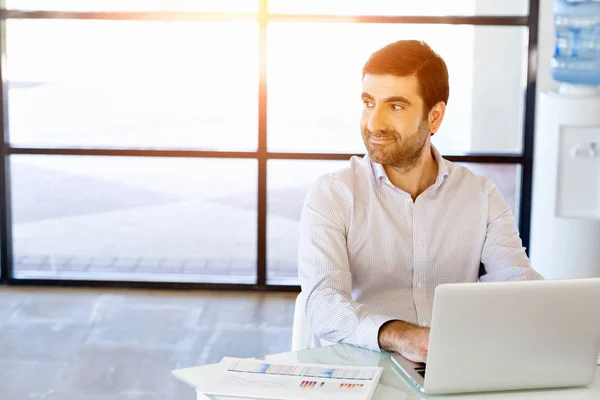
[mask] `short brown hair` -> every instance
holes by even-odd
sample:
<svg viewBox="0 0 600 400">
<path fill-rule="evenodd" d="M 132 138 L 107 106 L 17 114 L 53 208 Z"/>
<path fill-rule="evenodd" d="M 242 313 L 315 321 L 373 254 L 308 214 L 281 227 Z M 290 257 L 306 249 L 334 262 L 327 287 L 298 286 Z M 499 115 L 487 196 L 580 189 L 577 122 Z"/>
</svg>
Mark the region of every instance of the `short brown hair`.
<svg viewBox="0 0 600 400">
<path fill-rule="evenodd" d="M 363 67 L 363 79 L 366 74 L 384 75 L 389 74 L 402 77 L 414 75 L 417 79 L 421 95 L 425 105 L 425 115 L 429 112 L 434 105 L 441 101 L 447 104 L 449 96 L 449 80 L 447 67 L 443 59 L 424 42 L 415 40 L 401 40 L 390 44 L 373 53 Z"/>
</svg>

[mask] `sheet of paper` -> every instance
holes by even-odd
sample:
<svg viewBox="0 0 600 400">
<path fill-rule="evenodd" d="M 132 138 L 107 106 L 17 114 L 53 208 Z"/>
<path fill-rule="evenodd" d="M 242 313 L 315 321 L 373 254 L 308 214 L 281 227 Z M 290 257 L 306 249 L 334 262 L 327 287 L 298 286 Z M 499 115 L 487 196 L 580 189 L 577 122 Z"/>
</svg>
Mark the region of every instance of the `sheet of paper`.
<svg viewBox="0 0 600 400">
<path fill-rule="evenodd" d="M 289 363 L 291 364 L 274 363 L 258 360 L 230 358 L 224 358 L 220 363 L 205 367 L 190 368 L 173 371 L 174 375 L 195 388 L 205 394 L 292 400 L 309 399 L 322 400 L 331 399 L 367 400 L 371 398 L 382 372 L 382 368 L 376 367 L 357 367 L 330 365 Z"/>
</svg>

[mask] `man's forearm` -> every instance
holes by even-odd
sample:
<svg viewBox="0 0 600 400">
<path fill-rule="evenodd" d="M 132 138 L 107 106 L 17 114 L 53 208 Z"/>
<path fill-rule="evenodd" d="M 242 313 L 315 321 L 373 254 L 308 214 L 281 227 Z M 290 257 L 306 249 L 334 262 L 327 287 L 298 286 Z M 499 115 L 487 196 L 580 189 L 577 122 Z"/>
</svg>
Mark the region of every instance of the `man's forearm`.
<svg viewBox="0 0 600 400">
<path fill-rule="evenodd" d="M 399 320 L 394 320 L 386 323 L 380 329 L 378 338 L 380 348 L 387 351 L 399 353 L 413 362 L 425 363 L 427 359 L 430 329 L 425 327 L 421 327 Z"/>
<path fill-rule="evenodd" d="M 379 347 L 383 350 L 391 352 L 398 352 L 401 350 L 399 344 L 403 342 L 407 333 L 408 332 L 417 328 L 417 326 L 401 320 L 391 320 L 393 321 L 386 322 L 380 329 L 378 337 Z"/>
</svg>

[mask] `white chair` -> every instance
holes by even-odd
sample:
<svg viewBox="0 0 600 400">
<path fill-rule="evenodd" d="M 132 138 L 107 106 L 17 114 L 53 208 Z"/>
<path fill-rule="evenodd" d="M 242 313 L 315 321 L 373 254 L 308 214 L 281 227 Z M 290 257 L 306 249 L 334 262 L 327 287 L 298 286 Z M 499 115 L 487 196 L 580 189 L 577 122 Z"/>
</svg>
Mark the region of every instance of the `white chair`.
<svg viewBox="0 0 600 400">
<path fill-rule="evenodd" d="M 304 313 L 304 298 L 302 293 L 299 293 L 296 299 L 295 304 L 292 338 L 292 351 L 304 350 L 310 348 L 312 339 L 312 331 Z"/>
</svg>

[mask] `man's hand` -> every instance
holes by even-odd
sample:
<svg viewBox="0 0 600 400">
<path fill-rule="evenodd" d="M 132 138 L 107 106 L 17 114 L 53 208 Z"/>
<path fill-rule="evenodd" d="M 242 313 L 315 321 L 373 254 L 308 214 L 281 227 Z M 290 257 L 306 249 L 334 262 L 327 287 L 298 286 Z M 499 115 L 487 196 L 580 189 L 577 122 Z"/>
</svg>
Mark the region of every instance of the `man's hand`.
<svg viewBox="0 0 600 400">
<path fill-rule="evenodd" d="M 385 323 L 380 329 L 378 338 L 380 348 L 384 350 L 399 353 L 408 359 L 414 362 L 426 363 L 429 344 L 430 329 L 413 325 L 403 321 L 395 320 Z"/>
</svg>

